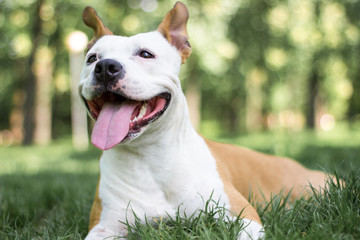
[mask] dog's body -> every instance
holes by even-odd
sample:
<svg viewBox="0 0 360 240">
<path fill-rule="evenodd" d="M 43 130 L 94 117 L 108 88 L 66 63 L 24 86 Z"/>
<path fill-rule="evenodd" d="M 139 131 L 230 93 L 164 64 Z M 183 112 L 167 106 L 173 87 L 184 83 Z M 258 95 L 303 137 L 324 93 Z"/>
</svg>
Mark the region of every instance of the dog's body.
<svg viewBox="0 0 360 240">
<path fill-rule="evenodd" d="M 323 173 L 308 170 L 292 160 L 270 156 L 239 147 L 214 142 L 203 139 L 194 129 L 190 123 L 186 101 L 178 77 L 181 65 L 190 54 L 191 50 L 186 32 L 187 10 L 183 4 L 177 3 L 173 9 L 167 14 L 157 31 L 139 34 L 131 37 L 107 36 L 112 34 L 103 24 L 92 9 L 86 8 L 83 16 L 85 23 L 94 29 L 95 35 L 89 46 L 79 88 L 80 93 L 90 113 L 97 121 L 93 129 L 92 141 L 98 147 L 105 150 L 100 160 L 100 177 L 90 217 L 90 231 L 86 239 L 102 239 L 106 237 L 126 234 L 126 228 L 121 222 L 134 222 L 134 212 L 140 219 L 173 215 L 177 210 L 189 216 L 195 211 L 203 208 L 205 201 L 211 197 L 236 214 L 242 213 L 247 226 L 239 238 L 251 237 L 256 239 L 262 236 L 260 219 L 255 209 L 248 201 L 249 192 L 255 201 L 269 200 L 271 195 L 281 192 L 285 194 L 291 192 L 293 199 L 301 196 L 309 182 L 316 188 L 324 186 L 326 177 Z"/>
</svg>

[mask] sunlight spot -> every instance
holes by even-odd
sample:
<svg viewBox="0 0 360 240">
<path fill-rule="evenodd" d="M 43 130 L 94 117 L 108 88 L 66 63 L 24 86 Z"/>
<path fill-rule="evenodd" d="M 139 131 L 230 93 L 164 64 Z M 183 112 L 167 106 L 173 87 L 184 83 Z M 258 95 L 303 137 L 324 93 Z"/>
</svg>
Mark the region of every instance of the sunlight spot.
<svg viewBox="0 0 360 240">
<path fill-rule="evenodd" d="M 221 41 L 216 47 L 217 52 L 222 56 L 228 59 L 234 59 L 238 54 L 238 47 L 233 42 L 229 41 Z"/>
<path fill-rule="evenodd" d="M 336 84 L 336 90 L 339 96 L 344 99 L 348 99 L 352 96 L 353 92 L 353 86 L 350 80 L 345 79 L 338 81 Z"/>
<path fill-rule="evenodd" d="M 26 26 L 29 20 L 29 14 L 27 12 L 20 10 L 16 11 L 14 11 L 10 16 L 10 22 L 20 28 Z"/>
<path fill-rule="evenodd" d="M 158 5 L 158 4 L 157 0 L 142 0 L 140 5 L 141 5 L 142 10 L 146 12 L 152 12 L 157 9 Z"/>
<path fill-rule="evenodd" d="M 126 31 L 131 32 L 135 32 L 139 27 L 140 23 L 138 18 L 134 15 L 129 15 L 125 17 L 122 22 L 122 26 Z"/>
<path fill-rule="evenodd" d="M 41 8 L 40 15 L 41 20 L 46 21 L 48 21 L 52 19 L 54 15 L 55 11 L 53 6 L 49 4 L 43 4 Z"/>
<path fill-rule="evenodd" d="M 283 5 L 279 5 L 272 9 L 271 9 L 269 13 L 268 12 L 267 20 L 269 23 L 271 28 L 276 31 L 283 31 L 287 29 L 288 24 L 290 16 L 287 6 Z"/>
<path fill-rule="evenodd" d="M 25 57 L 29 55 L 31 51 L 32 47 L 32 43 L 29 36 L 27 34 L 23 33 L 19 34 L 13 39 L 12 44 L 12 48 L 14 51 L 16 56 L 19 57 Z"/>
<path fill-rule="evenodd" d="M 323 131 L 327 131 L 327 132 L 332 130 L 335 126 L 335 119 L 333 115 L 329 114 L 325 114 L 321 116 L 320 121 L 320 126 Z"/>
<path fill-rule="evenodd" d="M 58 91 L 62 93 L 64 93 L 70 89 L 69 82 L 69 75 L 64 72 L 61 72 L 57 74 L 55 78 L 55 86 Z"/>
<path fill-rule="evenodd" d="M 340 30 L 344 25 L 345 23 L 345 10 L 343 6 L 341 4 L 337 3 L 333 3 L 325 5 L 321 18 L 321 22 L 326 33 L 327 32 L 331 32 Z"/>
<path fill-rule="evenodd" d="M 210 2 L 212 3 L 205 4 L 203 10 L 204 8 L 204 10 L 208 16 L 218 17 L 221 13 L 221 4 L 217 2 Z"/>
<path fill-rule="evenodd" d="M 82 52 L 85 48 L 88 42 L 88 39 L 86 34 L 80 31 L 74 31 L 67 36 L 66 41 L 67 46 L 71 52 L 77 53 L 78 52 Z"/>
<path fill-rule="evenodd" d="M 253 68 L 248 72 L 247 79 L 249 79 L 252 85 L 259 86 L 260 86 L 265 82 L 267 81 L 267 72 L 262 69 L 258 68 Z"/>
<path fill-rule="evenodd" d="M 265 53 L 265 57 L 268 64 L 272 67 L 276 69 L 279 69 L 286 65 L 288 60 L 288 57 L 286 53 L 283 49 L 271 47 L 272 48 L 267 49 L 267 50 Z"/>
<path fill-rule="evenodd" d="M 314 7 L 314 4 L 312 0 L 303 0 L 301 1 L 291 1 L 291 4 L 289 5 L 291 8 L 291 12 L 292 10 L 297 17 L 296 21 L 297 20 L 299 20 L 303 22 L 306 22 L 312 19 L 313 18 L 314 10 L 313 12 Z"/>
<path fill-rule="evenodd" d="M 223 58 L 219 57 L 219 55 L 217 53 L 210 51 L 203 53 L 203 58 L 201 58 L 201 61 L 202 67 L 213 74 L 218 75 L 222 75 L 226 71 L 228 66 L 224 60 Z"/>
<path fill-rule="evenodd" d="M 308 44 L 311 34 L 309 29 L 307 25 L 303 26 L 297 26 L 293 28 L 290 32 L 290 38 L 294 45 L 306 46 Z"/>
</svg>

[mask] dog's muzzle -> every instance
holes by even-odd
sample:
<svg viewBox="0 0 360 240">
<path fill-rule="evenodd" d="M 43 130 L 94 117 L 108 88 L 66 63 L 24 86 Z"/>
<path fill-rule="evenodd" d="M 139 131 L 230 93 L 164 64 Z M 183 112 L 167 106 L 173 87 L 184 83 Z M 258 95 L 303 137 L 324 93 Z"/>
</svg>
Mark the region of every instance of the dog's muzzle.
<svg viewBox="0 0 360 240">
<path fill-rule="evenodd" d="M 92 143 L 97 147 L 103 150 L 107 150 L 124 141 L 124 139 L 130 139 L 136 137 L 143 127 L 156 120 L 166 111 L 171 99 L 170 93 L 164 92 L 156 94 L 150 99 L 131 99 L 119 88 L 115 86 L 124 79 L 125 71 L 122 64 L 112 59 L 105 59 L 96 63 L 93 74 L 96 86 L 94 89 L 94 96 L 91 100 L 83 98 L 86 106 L 90 114 L 96 122 L 92 132 Z"/>
</svg>

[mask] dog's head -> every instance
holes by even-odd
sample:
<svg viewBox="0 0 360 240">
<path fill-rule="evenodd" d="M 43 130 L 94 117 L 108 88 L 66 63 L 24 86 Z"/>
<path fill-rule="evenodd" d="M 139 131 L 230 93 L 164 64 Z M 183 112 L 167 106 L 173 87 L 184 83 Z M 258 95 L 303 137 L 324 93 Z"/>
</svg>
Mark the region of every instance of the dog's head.
<svg viewBox="0 0 360 240">
<path fill-rule="evenodd" d="M 92 141 L 94 145 L 103 150 L 109 149 L 122 142 L 128 142 L 138 137 L 154 124 L 161 124 L 162 115 L 170 115 L 169 110 L 178 96 L 181 92 L 181 86 L 178 77 L 181 63 L 184 63 L 191 53 L 186 27 L 188 16 L 188 10 L 184 4 L 177 2 L 172 10 L 168 12 L 156 31 L 138 34 L 130 37 L 116 36 L 108 29 L 104 25 L 92 7 L 85 8 L 83 15 L 84 23 L 94 30 L 94 38 L 89 42 L 79 86 L 80 95 L 87 108 L 89 114 L 96 121 L 92 135 Z"/>
</svg>

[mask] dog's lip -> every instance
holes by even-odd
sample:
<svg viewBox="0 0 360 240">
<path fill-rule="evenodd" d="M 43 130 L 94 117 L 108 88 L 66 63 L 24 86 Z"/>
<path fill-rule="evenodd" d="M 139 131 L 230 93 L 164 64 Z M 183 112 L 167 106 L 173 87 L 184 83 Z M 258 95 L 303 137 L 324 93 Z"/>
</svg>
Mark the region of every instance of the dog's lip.
<svg viewBox="0 0 360 240">
<path fill-rule="evenodd" d="M 170 102 L 171 98 L 171 94 L 167 92 L 160 93 L 149 99 L 139 100 L 134 100 L 117 94 L 112 92 L 105 92 L 99 96 L 89 100 L 84 99 L 87 109 L 90 114 L 95 121 L 97 120 L 103 107 L 105 103 L 111 102 L 120 104 L 127 101 L 132 102 L 138 104 L 133 113 L 131 119 L 128 137 L 131 137 L 135 133 L 140 132 L 141 128 L 150 123 L 154 121 L 162 115 L 166 110 Z M 137 118 L 140 112 L 140 110 L 145 103 L 149 109 L 143 117 L 138 119 Z M 159 109 L 155 109 L 157 101 L 165 98 L 166 102 L 163 108 Z"/>
<path fill-rule="evenodd" d="M 130 124 L 129 134 L 127 135 L 131 134 L 136 133 L 140 131 L 142 127 L 154 121 L 160 117 L 166 110 L 170 102 L 171 96 L 169 93 L 162 93 L 148 100 L 144 101 L 143 102 L 143 103 L 137 107 L 133 113 Z M 148 111 L 145 113 L 144 117 L 137 119 L 140 109 L 144 106 L 142 105 L 146 103 L 148 108 L 152 110 L 149 110 L 149 114 L 147 113 Z M 156 104 L 157 106 L 157 101 L 162 100 L 160 99 L 165 99 L 166 101 L 164 106 L 160 109 L 155 109 Z"/>
</svg>

